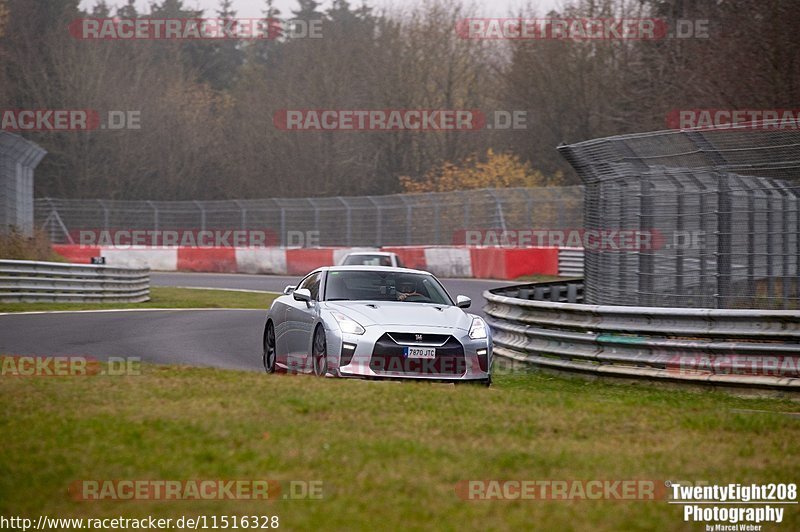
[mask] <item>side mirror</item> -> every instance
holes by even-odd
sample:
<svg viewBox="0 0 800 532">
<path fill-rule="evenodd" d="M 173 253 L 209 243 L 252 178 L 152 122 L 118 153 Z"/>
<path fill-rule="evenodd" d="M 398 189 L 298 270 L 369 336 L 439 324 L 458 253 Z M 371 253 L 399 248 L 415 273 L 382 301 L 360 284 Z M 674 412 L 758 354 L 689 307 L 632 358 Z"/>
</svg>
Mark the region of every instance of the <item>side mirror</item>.
<svg viewBox="0 0 800 532">
<path fill-rule="evenodd" d="M 309 289 L 297 289 L 292 292 L 294 299 L 298 301 L 303 301 L 307 303 L 311 303 L 312 297 Z"/>
<path fill-rule="evenodd" d="M 284 288 L 283 293 L 284 295 L 288 295 L 292 293 L 295 289 L 296 287 L 292 285 L 288 285 Z"/>
<path fill-rule="evenodd" d="M 460 308 L 469 308 L 471 305 L 471 300 L 468 296 L 458 295 L 456 298 L 456 306 Z"/>
</svg>

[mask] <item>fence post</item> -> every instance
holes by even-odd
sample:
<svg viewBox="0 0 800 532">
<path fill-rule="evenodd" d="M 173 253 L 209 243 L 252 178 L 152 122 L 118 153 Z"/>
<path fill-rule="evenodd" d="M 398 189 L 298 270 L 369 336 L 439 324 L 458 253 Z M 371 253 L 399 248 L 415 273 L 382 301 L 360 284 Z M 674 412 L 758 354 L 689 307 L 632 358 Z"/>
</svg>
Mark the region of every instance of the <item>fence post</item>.
<svg viewBox="0 0 800 532">
<path fill-rule="evenodd" d="M 772 298 L 775 292 L 774 267 L 774 262 L 772 258 L 775 252 L 773 241 L 773 236 L 775 225 L 775 214 L 773 208 L 773 202 L 772 191 L 768 191 L 766 195 L 767 209 L 767 257 L 766 261 L 767 267 L 767 297 Z"/>
<path fill-rule="evenodd" d="M 469 230 L 470 225 L 471 209 L 471 205 L 469 199 L 469 197 L 466 193 L 466 191 L 462 191 L 463 217 L 463 227 L 466 237 L 466 231 Z"/>
<path fill-rule="evenodd" d="M 205 231 L 206 229 L 206 212 L 204 207 L 199 201 L 195 200 L 193 202 L 198 209 L 200 210 L 201 218 L 201 231 Z"/>
<path fill-rule="evenodd" d="M 376 210 L 376 226 L 375 247 L 381 247 L 382 233 L 382 209 L 380 205 L 376 202 L 373 196 L 367 196 L 367 199 L 372 203 Z"/>
<path fill-rule="evenodd" d="M 506 231 L 506 225 L 501 201 L 500 200 L 493 189 L 488 189 L 488 191 L 495 203 L 495 208 L 497 215 L 499 218 L 500 228 L 502 231 Z"/>
<path fill-rule="evenodd" d="M 109 231 L 109 211 L 104 200 L 97 200 L 103 210 L 104 216 L 104 229 L 105 231 Z"/>
<path fill-rule="evenodd" d="M 346 245 L 351 247 L 352 235 L 352 219 L 351 206 L 345 201 L 343 197 L 337 195 L 337 199 L 345 206 L 346 212 Z"/>
<path fill-rule="evenodd" d="M 406 241 L 405 245 L 407 246 L 411 245 L 411 236 L 412 228 L 411 223 L 412 207 L 410 203 L 409 203 L 405 194 L 401 194 L 400 197 L 401 200 L 406 207 Z"/>
<path fill-rule="evenodd" d="M 280 209 L 280 237 L 281 247 L 286 247 L 286 209 L 282 206 Z"/>
<path fill-rule="evenodd" d="M 523 189 L 525 195 L 526 201 L 526 216 L 525 227 L 522 229 L 526 229 L 533 225 L 532 220 L 532 200 L 528 188 Z M 557 211 L 561 212 L 561 209 L 557 207 Z M 560 226 L 559 229 L 563 229 Z"/>
<path fill-rule="evenodd" d="M 639 296 L 642 302 L 647 306 L 652 305 L 653 299 L 654 262 L 653 251 L 648 249 L 645 253 L 639 250 L 639 277 L 638 282 Z M 639 218 L 639 230 L 645 233 L 652 233 L 653 227 L 652 221 L 654 204 L 652 194 L 653 186 L 648 177 L 643 176 L 640 187 Z"/>
<path fill-rule="evenodd" d="M 730 302 L 731 266 L 732 240 L 731 227 L 732 204 L 729 184 L 726 175 L 722 173 L 717 173 L 718 187 L 717 230 L 717 269 L 716 308 L 726 308 Z"/>
<path fill-rule="evenodd" d="M 748 296 L 752 297 L 756 295 L 755 282 L 755 221 L 755 190 L 750 190 L 747 195 L 748 201 L 748 236 L 747 253 L 748 263 L 747 284 L 749 292 Z"/>
<path fill-rule="evenodd" d="M 148 200 L 147 203 L 153 210 L 153 230 L 158 232 L 159 228 L 159 211 L 157 207 L 153 202 Z"/>
<path fill-rule="evenodd" d="M 435 200 L 434 207 L 434 240 L 436 245 L 440 245 L 440 202 Z"/>
<path fill-rule="evenodd" d="M 791 212 L 789 208 L 790 204 L 789 197 L 791 193 L 789 188 L 784 184 L 778 181 L 773 181 L 772 185 L 778 190 L 781 195 L 781 208 L 782 222 L 781 239 L 782 259 L 781 276 L 782 308 L 787 309 L 790 296 L 790 256 L 789 237 L 791 229 L 789 216 Z"/>
<path fill-rule="evenodd" d="M 320 218 L 320 211 L 318 206 L 314 198 L 307 198 L 312 207 L 314 211 L 314 225 L 315 231 L 319 237 L 320 234 L 320 224 L 319 226 Z"/>
<path fill-rule="evenodd" d="M 246 231 L 246 221 L 247 209 L 241 204 L 240 200 L 233 200 L 234 204 L 240 209 L 240 215 L 241 219 L 240 220 L 241 228 L 242 232 Z"/>
</svg>

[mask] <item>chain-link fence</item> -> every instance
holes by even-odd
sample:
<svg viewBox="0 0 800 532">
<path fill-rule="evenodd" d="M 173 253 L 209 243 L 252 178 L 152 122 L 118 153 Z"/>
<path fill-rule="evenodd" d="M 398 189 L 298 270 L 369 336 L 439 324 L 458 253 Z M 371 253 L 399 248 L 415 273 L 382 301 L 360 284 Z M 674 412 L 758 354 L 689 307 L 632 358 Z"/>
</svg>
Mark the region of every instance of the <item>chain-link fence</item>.
<svg viewBox="0 0 800 532">
<path fill-rule="evenodd" d="M 78 243 L 81 232 L 132 230 L 145 231 L 223 231 L 227 230 L 264 231 L 271 236 L 266 243 L 276 245 L 363 246 L 405 245 L 446 245 L 463 242 L 464 232 L 489 229 L 512 230 L 539 228 L 551 230 L 578 228 L 582 225 L 583 187 L 545 187 L 468 190 L 454 192 L 379 196 L 292 198 L 218 201 L 137 201 L 37 199 L 35 205 L 37 227 L 44 228 L 53 243 Z"/>
<path fill-rule="evenodd" d="M 750 124 L 742 127 L 709 131 L 672 131 L 620 136 L 590 141 L 559 148 L 584 180 L 586 197 L 584 216 L 587 231 L 633 230 L 650 235 L 650 243 L 639 248 L 614 251 L 587 248 L 585 256 L 585 302 L 597 304 L 715 308 L 798 308 L 798 268 L 800 253 L 800 131 L 769 130 L 762 124 Z"/>
</svg>

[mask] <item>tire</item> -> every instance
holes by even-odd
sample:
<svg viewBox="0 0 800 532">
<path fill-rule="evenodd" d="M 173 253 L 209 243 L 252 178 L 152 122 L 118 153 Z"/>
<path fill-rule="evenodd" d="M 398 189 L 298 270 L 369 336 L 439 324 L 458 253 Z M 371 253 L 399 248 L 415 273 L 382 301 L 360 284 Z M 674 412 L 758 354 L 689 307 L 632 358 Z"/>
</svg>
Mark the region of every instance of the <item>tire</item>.
<svg viewBox="0 0 800 532">
<path fill-rule="evenodd" d="M 274 324 L 268 320 L 263 340 L 263 349 L 262 360 L 266 373 L 270 374 L 275 372 L 276 358 L 277 358 L 275 344 Z"/>
<path fill-rule="evenodd" d="M 327 373 L 328 369 L 327 356 L 327 346 L 325 332 L 322 326 L 318 326 L 314 334 L 314 338 L 312 344 L 312 361 L 314 374 L 319 377 L 324 377 Z"/>
</svg>

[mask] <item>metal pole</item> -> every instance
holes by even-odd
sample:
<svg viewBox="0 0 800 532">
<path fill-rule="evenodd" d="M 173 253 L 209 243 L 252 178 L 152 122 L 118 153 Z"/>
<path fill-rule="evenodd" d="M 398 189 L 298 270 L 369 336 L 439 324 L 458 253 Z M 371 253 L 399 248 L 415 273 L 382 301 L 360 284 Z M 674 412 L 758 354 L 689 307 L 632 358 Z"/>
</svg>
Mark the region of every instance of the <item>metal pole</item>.
<svg viewBox="0 0 800 532">
<path fill-rule="evenodd" d="M 678 305 L 684 289 L 684 273 L 685 251 L 683 245 L 679 245 L 674 235 L 671 244 L 664 243 L 667 248 L 672 245 L 675 251 L 675 285 L 674 294 L 669 304 L 672 305 Z M 676 216 L 675 235 L 681 234 L 683 236 L 685 224 L 685 187 L 678 176 L 667 173 L 666 176 L 673 184 L 675 188 L 676 204 Z M 690 243 L 693 241 L 691 235 L 689 235 Z M 669 253 L 666 250 L 661 253 Z"/>
<path fill-rule="evenodd" d="M 241 204 L 240 200 L 233 200 L 234 204 L 240 209 L 240 224 L 242 232 L 246 231 L 247 215 L 247 209 Z"/>
<path fill-rule="evenodd" d="M 206 229 L 206 211 L 204 207 L 200 202 L 196 200 L 192 202 L 197 206 L 200 211 L 201 215 L 201 231 L 205 231 Z"/>
<path fill-rule="evenodd" d="M 528 227 L 533 225 L 532 220 L 532 199 L 529 192 L 527 188 L 520 189 L 524 192 L 526 200 L 526 220 L 525 224 L 527 229 Z"/>
<path fill-rule="evenodd" d="M 440 245 L 440 202 L 435 200 L 434 209 L 434 240 L 436 245 Z"/>
<path fill-rule="evenodd" d="M 466 231 L 469 230 L 469 224 L 471 215 L 470 210 L 470 198 L 466 191 L 462 191 L 463 215 L 463 228 L 466 238 Z"/>
<path fill-rule="evenodd" d="M 382 235 L 382 208 L 375 200 L 372 196 L 367 196 L 367 199 L 372 203 L 376 210 L 376 228 L 375 243 L 375 247 L 381 247 Z"/>
<path fill-rule="evenodd" d="M 405 245 L 411 245 L 411 239 L 412 229 L 411 225 L 412 211 L 412 205 L 408 202 L 406 194 L 401 194 L 400 198 L 406 207 L 406 232 Z"/>
<path fill-rule="evenodd" d="M 315 232 L 320 236 L 320 211 L 318 206 L 314 198 L 307 198 L 312 207 L 314 211 L 314 224 Z"/>
<path fill-rule="evenodd" d="M 345 201 L 343 197 L 339 196 L 336 198 L 345 206 L 346 212 L 346 245 L 351 247 L 352 227 L 352 221 L 351 208 L 349 204 Z"/>
<path fill-rule="evenodd" d="M 492 197 L 495 203 L 495 208 L 497 215 L 499 219 L 500 228 L 502 231 L 506 231 L 506 225 L 501 201 L 497 196 L 494 189 L 487 189 L 488 192 Z"/>
<path fill-rule="evenodd" d="M 716 308 L 727 308 L 731 294 L 731 272 L 732 235 L 731 228 L 732 204 L 729 182 L 724 174 L 717 173 L 718 187 L 717 230 L 717 247 L 716 251 L 717 263 L 717 284 L 715 298 Z"/>
<path fill-rule="evenodd" d="M 640 304 L 649 306 L 653 304 L 654 263 L 652 249 L 645 252 L 639 251 L 639 272 L 638 287 L 641 300 Z M 653 224 L 652 222 L 654 205 L 652 192 L 654 188 L 648 177 L 642 176 L 642 180 L 640 185 L 639 204 L 639 229 L 644 233 L 648 233 L 652 234 Z"/>
<path fill-rule="evenodd" d="M 774 261 L 773 257 L 775 251 L 773 243 L 774 223 L 775 223 L 772 198 L 772 190 L 767 190 L 766 200 L 767 202 L 767 251 L 766 261 L 767 273 L 767 298 L 772 298 L 775 291 L 774 266 Z"/>
<path fill-rule="evenodd" d="M 781 201 L 781 219 L 782 223 L 781 242 L 781 255 L 782 259 L 781 276 L 782 308 L 787 310 L 790 296 L 790 276 L 789 272 L 790 266 L 790 261 L 789 257 L 790 251 L 789 246 L 790 224 L 789 216 L 790 212 L 789 205 L 789 191 L 787 186 L 782 182 L 775 180 L 770 180 L 782 196 Z"/>
<path fill-rule="evenodd" d="M 159 211 L 157 207 L 153 202 L 148 200 L 147 203 L 153 210 L 153 230 L 158 232 L 159 228 Z"/>
<path fill-rule="evenodd" d="M 284 247 L 286 246 L 286 213 L 285 207 L 281 206 L 280 209 L 280 238 L 281 246 Z"/>
<path fill-rule="evenodd" d="M 104 230 L 107 231 L 109 230 L 109 211 L 104 200 L 97 200 L 98 202 L 101 206 L 104 212 Z"/>
</svg>

